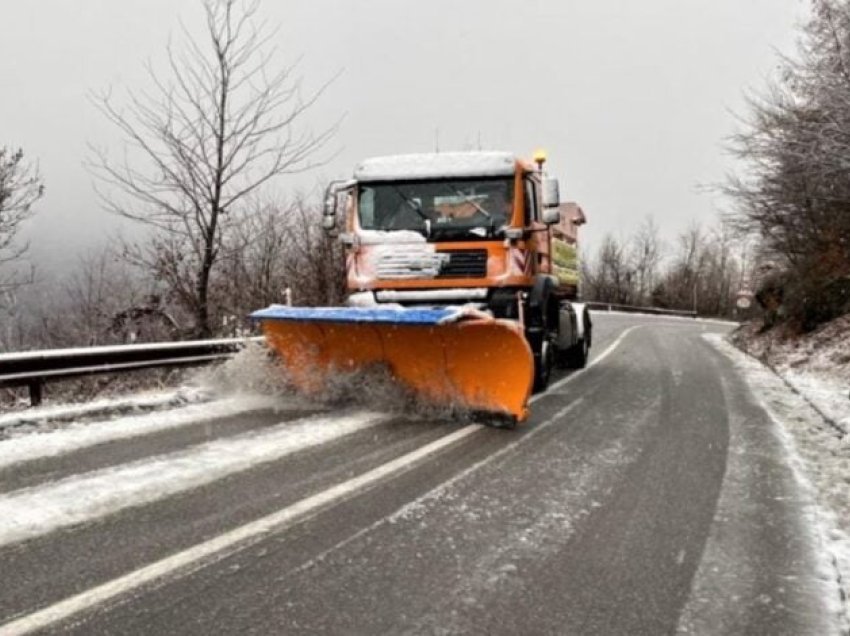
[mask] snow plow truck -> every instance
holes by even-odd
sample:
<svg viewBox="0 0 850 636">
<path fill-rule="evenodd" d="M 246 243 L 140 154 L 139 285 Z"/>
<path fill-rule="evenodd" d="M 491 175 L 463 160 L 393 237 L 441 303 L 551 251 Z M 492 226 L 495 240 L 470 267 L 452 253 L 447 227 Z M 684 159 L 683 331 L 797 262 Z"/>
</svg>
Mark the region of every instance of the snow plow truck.
<svg viewBox="0 0 850 636">
<path fill-rule="evenodd" d="M 490 414 L 490 421 L 511 425 L 526 419 L 531 392 L 546 389 L 553 366 L 579 368 L 585 365 L 591 343 L 592 326 L 589 311 L 578 301 L 577 226 L 585 220 L 579 206 L 560 203 L 558 181 L 544 173 L 545 153 L 539 151 L 530 162 L 502 152 L 461 152 L 388 156 L 364 160 L 355 170 L 353 180 L 331 183 L 325 197 L 322 226 L 344 244 L 348 295 L 345 307 L 295 307 L 275 305 L 251 314 L 261 325 L 268 343 L 280 356 L 299 390 L 319 393 L 330 375 L 384 364 L 396 379 L 424 400 Z"/>
</svg>

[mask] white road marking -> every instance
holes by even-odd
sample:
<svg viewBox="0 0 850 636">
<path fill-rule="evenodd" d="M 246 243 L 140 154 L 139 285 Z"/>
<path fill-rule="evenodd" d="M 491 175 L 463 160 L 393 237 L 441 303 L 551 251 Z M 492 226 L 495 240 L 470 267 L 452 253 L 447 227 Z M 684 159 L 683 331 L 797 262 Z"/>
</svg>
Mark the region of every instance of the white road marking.
<svg viewBox="0 0 850 636">
<path fill-rule="evenodd" d="M 667 320 L 670 325 L 675 321 L 680 321 L 686 324 L 711 324 L 723 326 L 739 326 L 741 323 L 734 321 L 714 318 L 690 317 L 660 314 L 653 314 L 637 312 L 610 311 L 602 309 L 593 310 L 595 315 L 604 315 L 627 316 L 633 318 L 639 317 L 644 318 L 651 318 L 660 321 Z"/>
<path fill-rule="evenodd" d="M 452 486 L 489 463 L 507 454 L 531 437 L 563 417 L 584 401 L 581 395 L 526 434 L 488 456 L 469 466 L 449 479 L 409 502 L 394 512 L 376 521 L 334 545 L 287 573 L 289 575 L 302 571 L 321 561 L 330 554 L 380 526 L 403 516 L 407 510 L 420 506 L 424 502 L 438 497 Z M 623 331 L 617 339 L 582 369 L 551 385 L 546 392 L 533 396 L 529 402 L 533 402 L 545 395 L 549 390 L 558 388 L 609 356 L 629 333 L 644 325 L 635 325 Z"/>
<path fill-rule="evenodd" d="M 492 454 L 467 467 L 457 474 L 388 515 L 377 520 L 370 525 L 362 529 L 288 572 L 287 576 L 304 570 L 321 561 L 333 552 L 347 545 L 358 538 L 388 522 L 392 522 L 405 515 L 408 510 L 416 508 L 427 501 L 438 497 L 452 486 L 489 463 L 509 453 L 526 440 L 564 416 L 583 402 L 583 397 L 578 397 L 546 420 L 523 436 L 508 444 Z"/>
<path fill-rule="evenodd" d="M 205 443 L 183 450 L 66 478 L 61 480 L 0 495 L 0 546 L 29 539 L 59 529 L 95 519 L 131 507 L 148 503 L 213 482 L 224 477 L 336 439 L 390 420 L 392 415 L 358 411 L 349 415 L 315 416 L 284 423 L 271 428 Z"/>
<path fill-rule="evenodd" d="M 273 531 L 278 531 L 323 508 L 370 486 L 391 474 L 408 469 L 414 464 L 429 456 L 482 429 L 482 425 L 472 424 L 382 465 L 359 476 L 299 501 L 290 506 L 163 559 L 11 622 L 0 627 L 0 636 L 18 635 L 45 628 L 91 607 L 117 597 L 182 569 L 199 565 L 203 561 L 215 557 L 219 559 L 224 558 L 229 550 L 244 546 L 246 542 L 259 539 Z"/>
<path fill-rule="evenodd" d="M 165 558 L 1 626 L 0 636 L 15 636 L 42 629 L 96 606 L 184 569 L 224 558 L 237 549 L 261 539 L 270 532 L 283 530 L 312 514 L 373 485 L 392 474 L 406 470 L 423 459 L 485 428 L 479 424 L 470 424 L 463 428 L 354 478 L 299 501 L 288 507 L 222 534 L 202 543 Z M 583 398 L 579 397 L 527 434 L 504 447 L 492 455 L 472 465 L 417 500 L 429 497 L 493 460 L 509 452 L 525 440 L 548 427 L 582 402 Z M 635 325 L 623 331 L 617 339 L 584 368 L 550 386 L 549 390 L 560 388 L 610 355 L 629 333 L 643 325 Z M 545 393 L 532 397 L 531 402 L 541 398 Z"/>
</svg>

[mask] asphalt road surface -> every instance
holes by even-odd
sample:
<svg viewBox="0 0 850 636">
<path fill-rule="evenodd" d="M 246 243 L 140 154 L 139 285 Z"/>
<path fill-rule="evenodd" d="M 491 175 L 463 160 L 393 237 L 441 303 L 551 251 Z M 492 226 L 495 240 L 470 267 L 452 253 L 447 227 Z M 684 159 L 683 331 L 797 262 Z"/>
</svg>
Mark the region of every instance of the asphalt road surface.
<svg viewBox="0 0 850 636">
<path fill-rule="evenodd" d="M 255 409 L 190 426 L 174 427 L 0 467 L 0 516 L 11 499 L 33 511 L 35 521 L 0 520 L 0 634 L 36 632 L 90 634 L 678 634 L 826 634 L 834 630 L 817 564 L 816 544 L 805 521 L 802 501 L 768 418 L 730 363 L 701 336 L 730 326 L 679 319 L 597 314 L 590 368 L 556 378 L 549 390 L 534 400 L 530 422 L 512 432 L 469 423 L 315 411 Z M 224 443 L 209 460 L 210 469 L 230 462 L 234 468 L 182 488 L 173 462 L 153 463 L 174 453 L 185 458 L 210 441 Z M 276 455 L 275 436 L 264 447 L 225 445 L 246 436 L 282 435 L 300 425 L 311 442 Z M 34 513 L 47 499 L 88 507 L 87 517 L 43 518 Z M 310 437 L 309 428 L 329 427 L 335 417 L 357 423 L 323 439 Z M 104 503 L 85 499 L 99 474 L 106 485 L 93 489 Z M 146 480 L 155 485 L 141 492 L 131 490 Z M 110 487 L 130 494 L 108 498 Z M 128 465 L 146 473 L 119 473 Z"/>
</svg>

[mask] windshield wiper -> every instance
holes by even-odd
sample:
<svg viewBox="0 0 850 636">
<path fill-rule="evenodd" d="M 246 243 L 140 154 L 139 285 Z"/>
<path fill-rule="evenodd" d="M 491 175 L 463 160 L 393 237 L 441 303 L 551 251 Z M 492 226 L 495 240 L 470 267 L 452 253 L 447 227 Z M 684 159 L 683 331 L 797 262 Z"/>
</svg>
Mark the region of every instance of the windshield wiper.
<svg viewBox="0 0 850 636">
<path fill-rule="evenodd" d="M 430 238 L 431 228 L 431 220 L 423 211 L 420 204 L 414 199 L 408 196 L 397 186 L 393 185 L 392 188 L 407 205 L 411 208 L 423 219 L 425 227 L 425 236 Z"/>
</svg>

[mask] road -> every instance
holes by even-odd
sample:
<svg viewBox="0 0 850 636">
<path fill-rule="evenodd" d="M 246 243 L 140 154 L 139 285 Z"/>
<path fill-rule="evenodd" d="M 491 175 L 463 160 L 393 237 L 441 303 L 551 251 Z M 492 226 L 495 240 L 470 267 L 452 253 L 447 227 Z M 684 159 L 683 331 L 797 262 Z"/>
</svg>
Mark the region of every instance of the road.
<svg viewBox="0 0 850 636">
<path fill-rule="evenodd" d="M 730 363 L 701 336 L 728 331 L 729 326 L 678 319 L 597 314 L 590 368 L 558 377 L 547 392 L 535 398 L 529 423 L 512 432 L 469 423 L 305 408 L 257 408 L 186 426 L 176 426 L 0 466 L 0 633 L 131 634 L 170 633 L 327 634 L 824 634 L 834 630 L 817 570 L 816 542 L 804 521 L 804 504 L 768 418 Z M 56 506 L 57 515 L 42 514 L 41 506 Z"/>
</svg>

